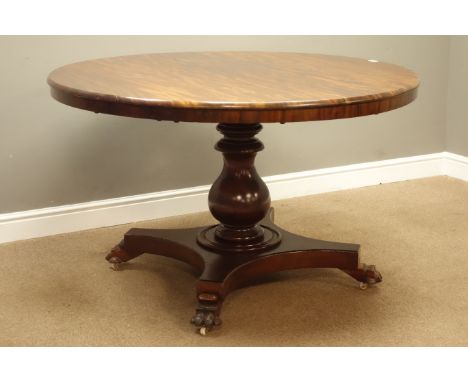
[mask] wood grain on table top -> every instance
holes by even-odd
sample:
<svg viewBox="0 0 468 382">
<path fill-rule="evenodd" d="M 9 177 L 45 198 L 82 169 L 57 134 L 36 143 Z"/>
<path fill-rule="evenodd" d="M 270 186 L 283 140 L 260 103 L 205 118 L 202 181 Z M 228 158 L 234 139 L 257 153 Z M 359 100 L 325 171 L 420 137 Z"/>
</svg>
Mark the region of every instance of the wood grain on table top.
<svg viewBox="0 0 468 382">
<path fill-rule="evenodd" d="M 414 72 L 396 65 L 355 58 L 315 54 L 258 52 L 200 52 L 196 53 L 167 53 L 124 56 L 85 61 L 64 66 L 55 70 L 49 75 L 48 82 L 56 99 L 72 106 L 99 112 L 145 118 L 215 122 L 282 122 L 305 120 L 343 118 L 377 113 L 403 106 L 415 98 L 419 80 Z"/>
</svg>

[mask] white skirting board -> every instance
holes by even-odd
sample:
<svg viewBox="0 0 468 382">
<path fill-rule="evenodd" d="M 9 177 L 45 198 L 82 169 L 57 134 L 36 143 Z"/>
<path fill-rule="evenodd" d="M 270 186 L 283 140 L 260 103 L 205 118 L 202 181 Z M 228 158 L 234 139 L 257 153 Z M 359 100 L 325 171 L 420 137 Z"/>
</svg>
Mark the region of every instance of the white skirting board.
<svg viewBox="0 0 468 382">
<path fill-rule="evenodd" d="M 207 197 L 210 185 L 145 194 L 34 210 L 0 214 L 0 243 L 95 228 L 122 224 L 198 212 L 207 211 Z M 276 200 L 360 187 L 441 175 L 446 175 L 468 181 L 468 158 L 457 154 L 442 152 L 431 154 L 364 163 L 272 176 L 263 178 L 269 188 L 272 200 Z"/>
</svg>

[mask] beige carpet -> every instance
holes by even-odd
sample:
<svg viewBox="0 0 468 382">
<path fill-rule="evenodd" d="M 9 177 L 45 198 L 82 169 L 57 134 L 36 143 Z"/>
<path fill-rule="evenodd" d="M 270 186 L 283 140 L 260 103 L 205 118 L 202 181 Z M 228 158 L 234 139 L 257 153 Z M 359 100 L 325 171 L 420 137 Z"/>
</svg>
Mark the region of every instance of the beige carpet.
<svg viewBox="0 0 468 382">
<path fill-rule="evenodd" d="M 212 220 L 207 213 L 55 236 L 0 245 L 0 346 L 235 346 L 415 346 L 468 346 L 468 183 L 445 177 L 436 177 L 274 202 L 277 223 L 288 230 L 326 240 L 362 243 L 362 260 L 377 265 L 384 278 L 383 283 L 363 292 L 352 278 L 334 269 L 307 269 L 276 274 L 259 283 L 232 293 L 224 303 L 222 328 L 201 338 L 188 322 L 195 309 L 194 286 L 197 274 L 183 263 L 152 255 L 142 255 L 120 272 L 111 271 L 103 257 L 129 227 L 179 227 L 206 224 Z"/>
</svg>

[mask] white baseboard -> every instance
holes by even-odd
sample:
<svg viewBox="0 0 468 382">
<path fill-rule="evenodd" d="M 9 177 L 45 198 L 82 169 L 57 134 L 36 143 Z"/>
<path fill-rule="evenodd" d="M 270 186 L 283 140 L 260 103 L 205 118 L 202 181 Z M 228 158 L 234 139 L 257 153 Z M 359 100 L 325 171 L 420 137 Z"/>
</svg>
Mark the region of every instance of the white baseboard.
<svg viewBox="0 0 468 382">
<path fill-rule="evenodd" d="M 468 157 L 448 152 L 443 152 L 445 159 L 443 162 L 443 169 L 444 175 L 463 180 L 468 182 Z"/>
<path fill-rule="evenodd" d="M 198 212 L 207 211 L 207 197 L 210 185 L 138 195 L 34 210 L 0 214 L 0 243 L 76 231 Z M 440 175 L 446 175 L 468 181 L 468 158 L 463 156 L 446 152 L 432 154 L 364 163 L 265 177 L 264 180 L 269 187 L 272 199 L 276 200 L 373 185 Z"/>
</svg>

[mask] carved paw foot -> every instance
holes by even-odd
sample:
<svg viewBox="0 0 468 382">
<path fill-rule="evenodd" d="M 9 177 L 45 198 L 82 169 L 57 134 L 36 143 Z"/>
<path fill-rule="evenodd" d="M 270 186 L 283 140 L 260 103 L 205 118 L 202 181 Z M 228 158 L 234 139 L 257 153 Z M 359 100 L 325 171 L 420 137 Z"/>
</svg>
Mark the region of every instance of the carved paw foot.
<svg viewBox="0 0 468 382">
<path fill-rule="evenodd" d="M 106 257 L 106 259 L 110 264 L 111 269 L 116 270 L 122 269 L 121 268 L 121 264 L 131 259 L 136 256 L 131 256 L 120 244 L 116 246 L 115 246 L 111 251 Z"/>
<path fill-rule="evenodd" d="M 364 263 L 363 267 L 363 271 L 365 274 L 367 282 L 373 284 L 377 283 L 382 281 L 382 276 L 379 271 L 378 272 L 375 265 L 365 265 Z"/>
<path fill-rule="evenodd" d="M 220 303 L 218 296 L 214 294 L 203 293 L 198 296 L 199 306 L 195 314 L 191 320 L 191 323 L 197 327 L 197 329 L 201 335 L 205 335 L 215 327 L 221 325 L 222 321 L 219 317 Z"/>
<path fill-rule="evenodd" d="M 196 326 L 198 330 L 201 335 L 205 335 L 216 326 L 221 325 L 221 319 L 217 316 L 215 312 L 204 310 L 197 310 L 194 316 L 191 321 L 192 324 Z"/>
<path fill-rule="evenodd" d="M 382 281 L 382 277 L 380 273 L 376 268 L 375 265 L 369 265 L 363 264 L 356 270 L 343 270 L 348 274 L 355 279 L 360 282 L 359 287 L 364 290 L 368 288 L 368 286 L 378 283 Z"/>
</svg>

